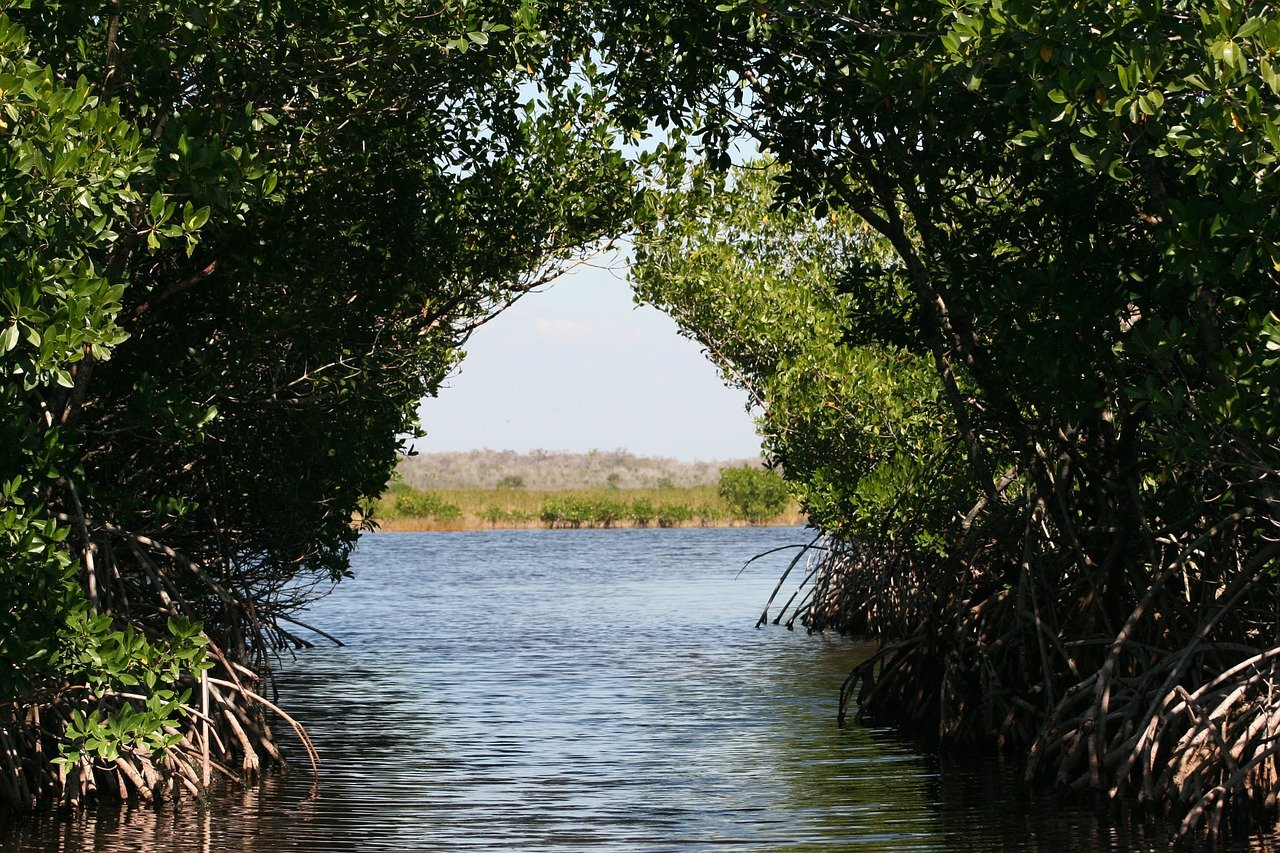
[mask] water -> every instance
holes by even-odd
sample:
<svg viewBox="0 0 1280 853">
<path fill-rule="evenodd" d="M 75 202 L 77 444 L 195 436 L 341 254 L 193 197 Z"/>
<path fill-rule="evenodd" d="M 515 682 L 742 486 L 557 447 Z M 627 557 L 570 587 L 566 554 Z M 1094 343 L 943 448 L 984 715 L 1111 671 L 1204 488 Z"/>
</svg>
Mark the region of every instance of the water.
<svg viewBox="0 0 1280 853">
<path fill-rule="evenodd" d="M 869 649 L 846 640 L 753 625 L 789 554 L 774 555 L 734 574 L 755 553 L 807 540 L 802 529 L 763 528 L 601 531 L 504 531 L 450 534 L 393 534 L 365 537 L 355 560 L 356 577 L 303 618 L 343 638 L 347 646 L 320 645 L 284 662 L 279 678 L 281 704 L 310 729 L 324 761 L 318 795 L 299 749 L 294 769 L 250 788 L 221 791 L 209 808 L 106 810 L 67 821 L 41 816 L 0 828 L 2 850 L 207 851 L 240 850 L 717 850 L 1154 850 L 1168 847 L 1163 827 L 1107 826 L 1089 812 L 1048 802 L 1019 802 L 1016 777 L 995 763 L 941 762 L 879 728 L 835 726 L 839 683 Z"/>
</svg>

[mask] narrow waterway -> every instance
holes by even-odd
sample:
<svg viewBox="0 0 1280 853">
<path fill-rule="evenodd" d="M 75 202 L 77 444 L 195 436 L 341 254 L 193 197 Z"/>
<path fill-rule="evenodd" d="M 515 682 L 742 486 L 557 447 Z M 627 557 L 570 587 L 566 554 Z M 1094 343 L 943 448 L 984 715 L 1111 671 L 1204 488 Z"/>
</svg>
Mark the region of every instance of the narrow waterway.
<svg viewBox="0 0 1280 853">
<path fill-rule="evenodd" d="M 1088 811 L 1048 802 L 1021 803 L 1017 779 L 997 765 L 936 760 L 880 729 L 835 726 L 838 684 L 867 650 L 846 640 L 753 625 L 789 554 L 779 554 L 736 572 L 754 554 L 807 539 L 799 528 L 381 534 L 364 538 L 355 561 L 356 576 L 304 617 L 341 637 L 346 647 L 323 644 L 284 661 L 278 680 L 281 703 L 309 728 L 323 757 L 321 787 L 314 797 L 305 763 L 247 790 L 222 791 L 207 809 L 105 810 L 66 822 L 47 816 L 7 826 L 1 850 L 208 851 L 241 850 L 702 850 L 729 847 L 768 850 L 1165 850 L 1162 827 L 1107 827 Z"/>
</svg>

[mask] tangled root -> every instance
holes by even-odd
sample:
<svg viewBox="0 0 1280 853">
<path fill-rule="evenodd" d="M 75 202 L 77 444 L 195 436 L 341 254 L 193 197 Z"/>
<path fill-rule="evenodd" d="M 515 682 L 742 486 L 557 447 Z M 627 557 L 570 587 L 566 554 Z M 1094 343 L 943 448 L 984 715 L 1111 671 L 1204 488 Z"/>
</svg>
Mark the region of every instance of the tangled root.
<svg viewBox="0 0 1280 853">
<path fill-rule="evenodd" d="M 0 706 L 0 802 L 16 810 L 52 803 L 73 811 L 98 800 L 149 803 L 190 797 L 203 800 L 213 781 L 249 782 L 257 778 L 266 765 L 285 761 L 269 727 L 268 711 L 279 716 L 297 732 L 315 772 L 319 756 L 303 727 L 259 693 L 259 676 L 219 655 L 221 663 L 192 686 L 201 707 L 184 706 L 182 723 L 164 730 L 177 741 L 155 753 L 136 746 L 125 746 L 111 761 L 85 753 L 72 765 L 55 762 L 74 713 L 94 710 L 115 711 L 146 702 L 143 694 L 117 693 L 98 699 L 65 695 L 45 702 Z"/>
<path fill-rule="evenodd" d="M 841 695 L 841 721 L 856 701 L 858 715 L 884 721 L 943 747 L 990 745 L 1024 756 L 1026 780 L 1093 795 L 1101 802 L 1130 803 L 1175 815 L 1183 837 L 1220 834 L 1233 821 L 1275 820 L 1280 814 L 1280 603 L 1274 576 L 1280 545 L 1247 526 L 1248 512 L 1237 513 L 1194 535 L 1162 537 L 1152 559 L 1125 569 L 1119 558 L 1106 565 L 1079 560 L 1079 550 L 1060 548 L 1034 508 L 1022 523 L 994 522 L 968 541 L 962 554 L 946 558 L 831 541 L 811 545 L 805 580 L 773 621 L 879 638 L 881 649 L 852 672 Z M 1013 552 L 1022 560 L 996 559 Z"/>
</svg>

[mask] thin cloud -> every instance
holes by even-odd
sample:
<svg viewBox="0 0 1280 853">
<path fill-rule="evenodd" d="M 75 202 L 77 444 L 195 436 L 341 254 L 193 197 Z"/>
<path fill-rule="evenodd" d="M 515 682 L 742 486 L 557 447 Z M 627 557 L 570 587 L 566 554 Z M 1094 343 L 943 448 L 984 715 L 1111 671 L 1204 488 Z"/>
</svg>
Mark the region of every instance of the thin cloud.
<svg viewBox="0 0 1280 853">
<path fill-rule="evenodd" d="M 605 341 L 620 342 L 637 340 L 641 338 L 636 329 L 613 323 L 576 320 L 564 318 L 537 318 L 532 325 L 537 337 L 543 340 L 559 344 L 595 343 Z"/>
</svg>

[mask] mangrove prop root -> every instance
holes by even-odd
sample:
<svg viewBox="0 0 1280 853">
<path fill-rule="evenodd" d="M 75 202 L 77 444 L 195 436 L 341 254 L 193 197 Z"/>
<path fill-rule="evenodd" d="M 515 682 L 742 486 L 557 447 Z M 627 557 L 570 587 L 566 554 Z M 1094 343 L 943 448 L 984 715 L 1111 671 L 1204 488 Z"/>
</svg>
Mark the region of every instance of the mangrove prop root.
<svg viewBox="0 0 1280 853">
<path fill-rule="evenodd" d="M 256 564 L 264 556 L 218 550 L 179 550 L 157 533 L 130 531 L 95 516 L 69 479 L 59 481 L 67 496 L 56 518 L 74 528 L 81 577 L 92 612 L 109 616 L 114 628 L 134 630 L 161 646 L 170 640 L 167 624 L 173 616 L 203 625 L 208 670 L 191 672 L 170 687 L 192 696 L 177 719 L 163 728 L 172 745 L 156 750 L 129 742 L 82 754 L 77 761 L 58 761 L 70 745 L 66 735 L 75 716 L 98 711 L 108 715 L 147 706 L 148 692 L 142 687 L 103 689 L 75 683 L 40 683 L 26 696 L 0 700 L 0 805 L 21 809 L 49 803 L 73 810 L 102 799 L 153 803 L 180 796 L 201 797 L 218 778 L 239 782 L 253 779 L 265 765 L 285 760 L 268 723 L 279 718 L 296 733 L 314 772 L 320 759 L 304 728 L 270 699 L 272 659 L 284 649 L 310 645 L 281 626 L 290 623 L 339 644 L 337 638 L 290 615 L 314 600 L 323 581 L 283 586 L 270 566 Z"/>
<path fill-rule="evenodd" d="M 320 759 L 301 725 L 245 685 L 242 674 L 235 681 L 209 676 L 209 715 L 189 708 L 180 727 L 168 729 L 178 742 L 154 755 L 128 747 L 110 761 L 88 754 L 68 768 L 50 761 L 59 754 L 60 739 L 74 711 L 85 709 L 84 699 L 53 698 L 39 704 L 0 706 L 0 802 L 11 808 L 31 808 L 43 802 L 55 802 L 74 811 L 102 798 L 147 803 L 184 796 L 203 797 L 210 781 L 221 777 L 237 783 L 255 778 L 265 762 L 283 760 L 271 737 L 264 710 L 279 714 L 298 734 L 314 769 Z M 94 701 L 107 709 L 145 700 L 141 694 L 113 693 Z"/>
<path fill-rule="evenodd" d="M 945 747 L 993 744 L 1025 759 L 1027 781 L 1092 793 L 1100 802 L 1133 803 L 1175 816 L 1183 836 L 1212 835 L 1259 820 L 1274 823 L 1280 815 L 1280 600 L 1276 585 L 1278 522 L 1262 512 L 1238 511 L 1181 536 L 1167 530 L 1143 551 L 1155 557 L 1142 571 L 1118 571 L 1084 555 L 1088 541 L 1055 541 L 1051 524 L 1031 500 L 972 525 L 964 552 L 943 559 L 892 548 L 827 542 L 802 585 L 809 587 L 797 614 L 811 631 L 828 629 L 880 639 L 880 649 L 852 672 L 841 689 L 839 721 L 854 711 Z"/>
</svg>

